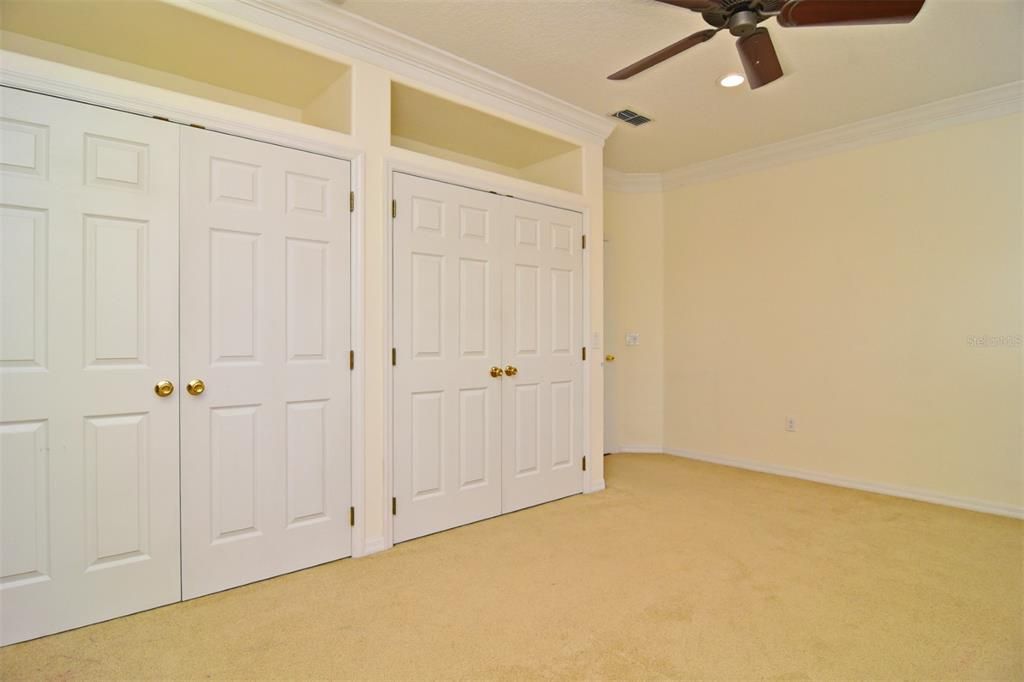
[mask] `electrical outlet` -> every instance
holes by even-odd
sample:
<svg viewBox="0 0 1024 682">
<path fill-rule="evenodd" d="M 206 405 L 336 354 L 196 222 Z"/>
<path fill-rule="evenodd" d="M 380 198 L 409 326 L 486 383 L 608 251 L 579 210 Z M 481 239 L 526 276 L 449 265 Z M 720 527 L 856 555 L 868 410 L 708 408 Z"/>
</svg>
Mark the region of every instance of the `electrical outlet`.
<svg viewBox="0 0 1024 682">
<path fill-rule="evenodd" d="M 797 431 L 797 422 L 795 417 L 786 417 L 785 430 L 789 432 L 793 432 Z"/>
</svg>

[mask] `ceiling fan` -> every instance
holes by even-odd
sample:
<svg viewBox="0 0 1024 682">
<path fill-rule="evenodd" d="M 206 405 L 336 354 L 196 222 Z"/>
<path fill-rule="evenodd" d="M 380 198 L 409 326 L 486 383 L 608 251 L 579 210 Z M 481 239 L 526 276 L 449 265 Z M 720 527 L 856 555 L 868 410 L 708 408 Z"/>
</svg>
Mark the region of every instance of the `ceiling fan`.
<svg viewBox="0 0 1024 682">
<path fill-rule="evenodd" d="M 731 34 L 737 37 L 737 48 L 751 89 L 756 89 L 781 77 L 783 72 L 767 29 L 757 25 L 776 16 L 779 26 L 787 27 L 908 23 L 917 16 L 926 0 L 656 0 L 665 3 L 700 13 L 705 21 L 714 28 L 699 31 L 608 76 L 609 80 L 624 80 L 684 51 L 709 40 L 722 30 L 728 29 Z"/>
</svg>

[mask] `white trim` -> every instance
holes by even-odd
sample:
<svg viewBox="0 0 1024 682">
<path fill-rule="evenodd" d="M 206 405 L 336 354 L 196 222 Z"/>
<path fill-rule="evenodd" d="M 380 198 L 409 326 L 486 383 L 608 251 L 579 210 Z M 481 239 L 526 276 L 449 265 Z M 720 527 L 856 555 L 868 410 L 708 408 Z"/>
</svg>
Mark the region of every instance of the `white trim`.
<svg viewBox="0 0 1024 682">
<path fill-rule="evenodd" d="M 957 125 L 1020 113 L 1024 108 L 1024 81 L 1015 81 L 1006 84 L 926 104 L 702 162 L 687 165 L 661 173 L 624 173 L 605 168 L 606 188 L 613 191 L 630 192 L 654 192 L 703 183 L 767 169 L 786 164 L 909 137 Z"/>
<path fill-rule="evenodd" d="M 995 503 L 974 499 L 951 496 L 940 493 L 902 486 L 862 481 L 819 472 L 759 462 L 747 459 L 708 454 L 686 449 L 665 448 L 659 452 L 666 454 L 726 466 L 803 480 L 879 494 L 1019 519 L 1024 519 L 1024 507 Z"/>
<path fill-rule="evenodd" d="M 366 466 L 365 447 L 365 368 L 366 364 L 365 351 L 364 255 L 365 228 L 365 158 L 361 155 L 351 162 L 351 189 L 355 198 L 354 210 L 350 215 L 350 296 L 350 344 L 356 356 L 350 379 L 351 402 L 350 417 L 350 446 L 351 504 L 355 509 L 356 521 L 352 529 L 351 556 L 357 557 L 369 554 L 365 533 L 366 516 L 365 509 Z"/>
<path fill-rule="evenodd" d="M 604 171 L 604 187 L 606 191 L 629 193 L 641 193 L 660 192 L 664 190 L 663 177 L 662 173 L 626 173 L 607 168 Z"/>
<path fill-rule="evenodd" d="M 581 248 L 581 279 L 582 283 L 581 302 L 582 310 L 581 343 L 590 353 L 589 359 L 582 361 L 583 421 L 582 453 L 584 458 L 589 457 L 592 465 L 595 457 L 602 457 L 604 453 L 592 453 L 591 428 L 592 424 L 591 411 L 593 404 L 593 381 L 592 376 L 594 363 L 598 363 L 601 356 L 601 347 L 594 348 L 591 344 L 592 314 L 592 302 L 591 293 L 594 288 L 591 279 L 593 273 L 592 256 L 594 249 L 590 226 L 590 208 L 585 206 L 578 210 L 581 214 L 581 232 L 585 240 L 590 240 L 591 248 Z M 604 489 L 604 477 L 599 479 L 594 476 L 595 466 L 589 466 L 582 471 L 581 486 L 581 493 L 590 494 Z"/>
<path fill-rule="evenodd" d="M 641 445 L 624 445 L 608 450 L 608 454 L 665 454 L 665 450 L 661 446 Z"/>
<path fill-rule="evenodd" d="M 394 390 L 395 366 L 391 360 L 391 355 L 396 346 L 394 323 L 394 232 L 396 216 L 392 212 L 394 197 L 394 174 L 393 161 L 386 156 L 382 165 L 384 191 L 382 195 L 384 223 L 383 255 L 384 259 L 382 290 L 383 294 L 382 320 L 384 324 L 384 370 L 382 374 L 384 382 L 382 393 L 383 400 L 382 479 L 383 494 L 382 523 L 382 536 L 377 542 L 380 551 L 394 547 L 394 519 L 392 498 L 396 498 L 394 482 L 395 432 L 394 415 Z"/>
<path fill-rule="evenodd" d="M 393 545 L 388 541 L 383 538 L 378 538 L 364 544 L 363 553 L 357 556 L 353 554 L 353 558 L 365 557 L 374 554 L 391 549 Z"/>
<path fill-rule="evenodd" d="M 423 42 L 346 11 L 335 3 L 313 0 L 174 0 L 175 4 L 209 15 L 228 15 L 285 35 L 321 46 L 344 57 L 356 58 L 417 81 L 495 108 L 575 139 L 583 138 L 601 144 L 615 128 L 615 121 L 588 111 Z"/>
</svg>

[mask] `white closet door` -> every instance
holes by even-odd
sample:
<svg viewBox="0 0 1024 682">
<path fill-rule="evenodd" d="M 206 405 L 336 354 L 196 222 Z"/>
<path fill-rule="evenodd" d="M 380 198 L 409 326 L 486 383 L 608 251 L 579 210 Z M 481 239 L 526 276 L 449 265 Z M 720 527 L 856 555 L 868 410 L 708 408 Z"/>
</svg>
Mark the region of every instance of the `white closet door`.
<svg viewBox="0 0 1024 682">
<path fill-rule="evenodd" d="M 182 541 L 183 595 L 189 598 L 350 555 L 350 263 L 349 162 L 202 130 L 182 130 Z M 200 396 L 185 393 L 186 383 L 197 379 L 206 384 Z"/>
<path fill-rule="evenodd" d="M 503 379 L 502 418 L 502 512 L 508 512 L 573 494 L 582 492 L 583 421 L 582 298 L 582 216 L 578 213 L 515 199 L 504 199 L 504 223 L 502 325 L 504 363 L 518 372 Z"/>
<path fill-rule="evenodd" d="M 501 512 L 500 455 L 500 378 L 491 376 L 491 368 L 501 366 L 500 265 L 501 253 L 500 196 L 402 174 L 395 174 L 393 187 L 398 212 L 394 222 L 394 333 L 397 364 L 394 369 L 395 470 L 394 485 L 397 507 L 393 533 L 396 542 L 496 515 Z"/>
<path fill-rule="evenodd" d="M 0 89 L 0 454 L 0 643 L 7 644 L 179 600 L 178 391 L 159 398 L 153 388 L 162 379 L 178 384 L 178 126 L 151 119 L 5 88 Z"/>
</svg>

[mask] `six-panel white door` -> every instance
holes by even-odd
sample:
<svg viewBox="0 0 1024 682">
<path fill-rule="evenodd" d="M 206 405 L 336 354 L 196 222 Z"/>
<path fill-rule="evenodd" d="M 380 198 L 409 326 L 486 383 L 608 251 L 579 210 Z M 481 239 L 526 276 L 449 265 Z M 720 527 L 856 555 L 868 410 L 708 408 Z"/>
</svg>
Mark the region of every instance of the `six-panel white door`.
<svg viewBox="0 0 1024 682">
<path fill-rule="evenodd" d="M 399 173 L 394 175 L 394 194 L 397 210 L 394 227 L 394 330 L 396 367 L 394 376 L 395 462 L 394 493 L 397 502 L 393 536 L 397 542 L 500 514 L 500 428 L 501 379 L 491 375 L 491 368 L 501 366 L 501 226 L 499 220 L 501 201 L 500 196 Z"/>
<path fill-rule="evenodd" d="M 395 538 L 396 542 L 581 492 L 583 443 L 582 216 L 578 213 L 395 172 L 394 190 L 397 212 L 394 222 L 394 333 L 397 365 L 394 369 Z"/>
<path fill-rule="evenodd" d="M 163 398 L 153 392 L 157 381 L 178 382 L 178 127 L 169 123 L 5 88 L 1 89 L 0 154 L 0 334 L 0 643 L 7 644 L 180 600 L 179 555 L 178 390 Z"/>
<path fill-rule="evenodd" d="M 503 378 L 502 413 L 502 509 L 505 513 L 582 492 L 583 422 L 583 401 L 582 236 L 582 217 L 579 213 L 507 197 L 503 214 L 503 357 L 514 373 Z"/>
<path fill-rule="evenodd" d="M 182 130 L 181 276 L 182 314 L 181 376 L 183 384 L 200 379 L 206 387 L 200 395 L 182 394 L 182 582 L 185 599 L 350 555 L 350 263 L 349 162 L 197 129 Z"/>
</svg>

